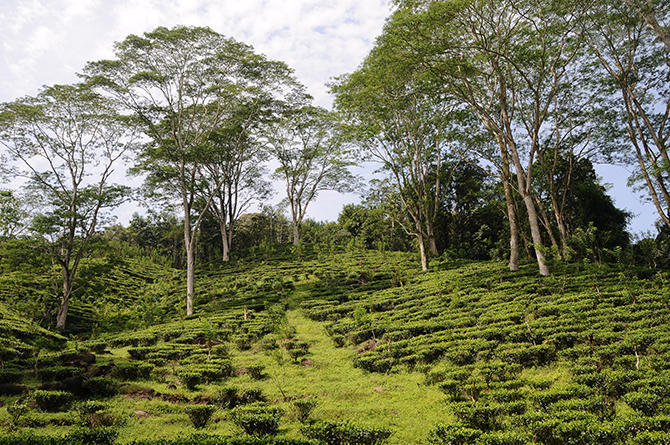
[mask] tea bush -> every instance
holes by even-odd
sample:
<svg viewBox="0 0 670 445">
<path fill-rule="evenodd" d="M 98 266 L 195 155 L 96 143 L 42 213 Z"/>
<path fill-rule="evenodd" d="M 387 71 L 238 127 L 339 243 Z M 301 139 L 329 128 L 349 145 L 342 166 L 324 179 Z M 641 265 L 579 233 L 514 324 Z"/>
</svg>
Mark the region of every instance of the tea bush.
<svg viewBox="0 0 670 445">
<path fill-rule="evenodd" d="M 209 422 L 213 414 L 216 410 L 216 407 L 211 405 L 194 405 L 192 406 L 188 406 L 184 409 L 186 413 L 189 417 L 192 423 L 195 428 L 204 428 Z"/>
<path fill-rule="evenodd" d="M 35 402 L 39 409 L 50 412 L 61 411 L 65 410 L 69 407 L 73 400 L 72 394 L 62 391 L 50 391 L 38 390 L 33 393 L 33 395 Z"/>
<path fill-rule="evenodd" d="M 238 406 L 231 411 L 232 421 L 247 434 L 255 436 L 273 436 L 277 434 L 279 426 L 279 421 L 283 414 L 283 409 L 276 407 L 270 407 L 266 405 L 248 405 L 244 406 Z"/>
<path fill-rule="evenodd" d="M 392 433 L 391 429 L 381 428 L 369 428 L 357 426 L 346 422 L 335 422 L 321 421 L 303 425 L 300 430 L 307 438 L 319 440 L 328 445 L 375 445 L 384 443 L 390 437 Z"/>
</svg>

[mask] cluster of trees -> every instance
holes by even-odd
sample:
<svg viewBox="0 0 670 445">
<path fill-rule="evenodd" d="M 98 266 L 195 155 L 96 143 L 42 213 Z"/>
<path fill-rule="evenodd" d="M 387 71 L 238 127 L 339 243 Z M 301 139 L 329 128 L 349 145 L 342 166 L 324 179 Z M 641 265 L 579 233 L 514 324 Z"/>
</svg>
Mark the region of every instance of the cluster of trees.
<svg viewBox="0 0 670 445">
<path fill-rule="evenodd" d="M 550 244 L 561 258 L 568 255 L 569 241 L 584 220 L 577 210 L 580 199 L 593 199 L 598 194 L 589 171 L 590 161 L 629 161 L 638 167 L 633 180 L 654 204 L 666 231 L 670 225 L 670 160 L 667 147 L 670 130 L 670 51 L 667 28 L 670 18 L 668 3 L 645 0 L 546 1 L 542 0 L 396 0 L 397 7 L 368 57 L 356 72 L 338 78 L 331 87 L 349 135 L 388 171 L 393 192 L 405 215 L 405 229 L 418 239 L 424 270 L 427 263 L 424 242 L 436 254 L 436 229 L 445 158 L 454 155 L 500 181 L 506 209 L 506 224 L 509 229 L 509 268 L 517 270 L 522 244 L 532 246 L 541 276 L 550 274 L 543 246 Z M 608 224 L 620 225 L 625 217 L 620 213 Z M 570 193 L 581 186 L 581 196 Z"/>
<path fill-rule="evenodd" d="M 115 59 L 90 62 L 83 71 L 81 84 L 47 86 L 38 95 L 3 104 L 0 110 L 0 139 L 5 157 L 3 167 L 6 178 L 22 188 L 22 196 L 15 198 L 31 210 L 31 232 L 50 241 L 54 261 L 59 267 L 63 286 L 56 327 L 63 330 L 78 266 L 92 239 L 111 212 L 132 195 L 129 187 L 115 183 L 122 178 L 114 172 L 124 158 L 132 158 L 132 173 L 144 175 L 143 197 L 181 210 L 187 284 L 187 315 L 193 312 L 195 249 L 198 231 L 206 215 L 212 215 L 219 224 L 224 260 L 229 258 L 236 223 L 252 201 L 267 196 L 270 184 L 263 177 L 265 160 L 272 155 L 279 165 L 275 175 L 285 180 L 294 229 L 294 243 L 299 241 L 298 230 L 308 205 L 321 190 L 346 188 L 351 185 L 347 146 L 337 134 L 330 113 L 311 104 L 311 99 L 286 65 L 254 53 L 251 47 L 205 28 L 192 27 L 160 28 L 140 36 L 132 35 L 115 45 Z"/>
<path fill-rule="evenodd" d="M 0 235 L 7 238 L 30 234 L 48 247 L 62 286 L 56 327 L 64 328 L 78 266 L 102 226 L 106 235 L 162 254 L 187 272 L 186 314 L 193 314 L 196 260 L 230 260 L 233 249 L 288 242 L 346 243 L 365 248 L 419 249 L 422 268 L 427 271 L 429 258 L 445 251 L 472 258 L 509 257 L 509 268 L 516 271 L 524 254 L 534 258 L 542 275 L 550 274 L 548 256 L 569 259 L 579 242 L 588 249 L 627 245 L 627 214 L 615 207 L 596 177 L 592 162 L 624 162 L 638 167 L 632 181 L 658 210 L 661 232 L 670 233 L 670 163 L 667 146 L 670 135 L 670 41 L 667 30 L 670 6 L 647 0 L 396 0 L 396 7 L 370 54 L 355 72 L 334 79 L 330 87 L 336 99 L 333 112 L 315 106 L 288 66 L 255 53 L 251 47 L 202 27 L 159 28 L 142 36 L 131 35 L 115 45 L 114 59 L 91 62 L 82 70 L 80 84 L 46 86 L 39 94 L 0 105 L 0 141 L 3 175 L 16 191 L 0 193 Z M 323 190 L 351 191 L 360 188 L 349 167 L 360 161 L 377 161 L 381 175 L 369 184 L 362 204 L 345 206 L 337 223 L 320 224 L 304 220 L 309 203 Z M 114 209 L 136 195 L 162 210 L 133 218 L 128 228 L 108 225 Z M 265 166 L 271 160 L 277 166 L 271 177 L 284 183 L 289 219 L 270 206 L 255 214 L 248 213 L 252 203 L 265 203 L 272 189 Z M 145 180 L 140 191 L 129 188 L 117 168 L 127 163 Z"/>
</svg>

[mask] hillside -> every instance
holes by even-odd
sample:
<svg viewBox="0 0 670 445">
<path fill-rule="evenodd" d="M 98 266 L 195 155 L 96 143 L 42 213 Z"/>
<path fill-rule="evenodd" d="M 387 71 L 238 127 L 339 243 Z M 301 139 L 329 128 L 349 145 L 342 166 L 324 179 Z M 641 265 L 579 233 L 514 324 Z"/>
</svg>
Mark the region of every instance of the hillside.
<svg viewBox="0 0 670 445">
<path fill-rule="evenodd" d="M 670 273 L 626 267 L 580 263 L 554 266 L 555 274 L 541 279 L 531 264 L 512 274 L 499 262 L 434 261 L 430 272 L 420 273 L 411 254 L 366 252 L 249 261 L 199 272 L 195 317 L 183 318 L 175 307 L 181 290 L 178 271 L 142 263 L 114 265 L 103 274 L 89 274 L 90 289 L 99 289 L 97 307 L 105 307 L 105 321 L 91 340 L 62 342 L 59 336 L 35 328 L 29 337 L 28 322 L 5 310 L 0 324 L 23 326 L 21 331 L 2 328 L 3 343 L 23 342 L 32 349 L 3 358 L 3 382 L 27 388 L 24 394 L 3 393 L 0 420 L 4 443 L 308 443 L 479 444 L 666 444 L 670 438 Z M 36 352 L 32 338 L 50 338 L 60 352 Z M 274 434 L 281 439 L 252 439 L 262 433 Z M 194 428 L 198 420 L 209 420 L 204 428 Z M 150 306 L 152 316 L 138 313 Z"/>
</svg>

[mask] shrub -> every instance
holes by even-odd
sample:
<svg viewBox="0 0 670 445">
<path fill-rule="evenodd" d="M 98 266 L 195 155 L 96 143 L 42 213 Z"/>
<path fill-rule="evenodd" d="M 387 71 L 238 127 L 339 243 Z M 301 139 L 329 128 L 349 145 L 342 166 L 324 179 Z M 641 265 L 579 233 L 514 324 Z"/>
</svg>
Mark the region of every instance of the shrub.
<svg viewBox="0 0 670 445">
<path fill-rule="evenodd" d="M 533 432 L 535 439 L 546 445 L 562 445 L 566 444 L 575 445 L 609 445 L 616 442 L 616 433 L 610 424 L 595 422 L 592 419 L 586 418 L 574 420 L 569 420 L 553 417 L 534 425 Z"/>
<path fill-rule="evenodd" d="M 314 442 L 310 441 L 297 439 L 273 438 L 267 437 L 263 438 L 251 437 L 230 437 L 204 434 L 200 433 L 183 436 L 171 439 L 152 439 L 136 440 L 128 443 L 128 445 L 314 445 Z M 6 445 L 1 443 L 0 445 Z"/>
<path fill-rule="evenodd" d="M 229 349 L 227 345 L 223 344 L 218 344 L 220 345 L 214 345 L 211 349 L 212 355 L 213 355 L 217 357 L 228 358 L 230 355 Z"/>
<path fill-rule="evenodd" d="M 482 435 L 482 431 L 480 430 L 470 428 L 460 425 L 448 425 L 446 426 L 438 426 L 429 433 L 427 442 L 433 445 L 467 445 L 474 444 L 477 439 Z"/>
<path fill-rule="evenodd" d="M 624 395 L 622 399 L 625 402 L 632 408 L 648 416 L 653 416 L 656 412 L 661 399 L 658 395 L 641 392 L 632 392 Z"/>
<path fill-rule="evenodd" d="M 101 397 L 99 398 L 112 397 L 118 393 L 118 385 L 112 379 L 104 377 L 93 377 L 83 381 L 82 388 L 83 393 L 92 398 Z"/>
<path fill-rule="evenodd" d="M 0 384 L 11 384 L 18 383 L 22 380 L 24 375 L 20 370 L 16 369 L 8 368 L 0 370 Z"/>
<path fill-rule="evenodd" d="M 72 396 L 70 393 L 62 391 L 52 391 L 36 390 L 33 395 L 36 403 L 39 408 L 44 411 L 54 412 L 64 410 L 68 408 L 72 402 Z"/>
<path fill-rule="evenodd" d="M 53 366 L 55 367 L 50 367 L 39 369 L 37 373 L 39 378 L 41 382 L 61 381 L 67 378 L 75 376 L 83 375 L 84 371 L 82 368 L 75 367 L 69 366 Z"/>
<path fill-rule="evenodd" d="M 293 402 L 296 412 L 296 418 L 302 423 L 306 422 L 309 418 L 313 409 L 315 408 L 317 404 L 316 400 L 310 399 L 304 400 L 297 400 Z"/>
<path fill-rule="evenodd" d="M 255 436 L 273 436 L 277 434 L 279 426 L 279 422 L 284 410 L 280 408 L 271 408 L 265 405 L 258 405 L 254 406 L 239 406 L 233 409 L 232 414 L 232 419 L 234 423 L 248 434 Z"/>
<path fill-rule="evenodd" d="M 98 341 L 99 342 L 94 342 L 89 345 L 92 352 L 99 354 L 103 353 L 106 350 L 107 346 L 106 342 Z"/>
<path fill-rule="evenodd" d="M 146 359 L 148 354 L 153 351 L 154 351 L 154 349 L 149 347 L 134 347 L 128 349 L 128 352 L 131 358 L 138 360 L 142 360 Z"/>
<path fill-rule="evenodd" d="M 638 445 L 670 445 L 670 433 L 658 431 L 652 432 L 644 432 L 636 436 L 632 442 L 633 444 Z"/>
<path fill-rule="evenodd" d="M 109 428 L 78 428 L 68 434 L 65 438 L 68 444 L 75 445 L 87 445 L 91 444 L 102 445 L 113 445 L 119 433 Z"/>
<path fill-rule="evenodd" d="M 85 415 L 95 413 L 106 409 L 107 405 L 103 403 L 96 401 L 85 401 L 77 406 L 77 411 L 81 414 Z"/>
<path fill-rule="evenodd" d="M 184 371 L 179 373 L 179 377 L 182 382 L 189 390 L 193 391 L 197 389 L 198 385 L 202 384 L 204 380 L 201 372 L 193 371 Z"/>
<path fill-rule="evenodd" d="M 496 429 L 498 425 L 498 417 L 500 413 L 500 406 L 496 404 L 484 403 L 460 403 L 456 404 L 451 404 L 456 415 L 462 422 L 470 427 L 486 431 L 489 430 Z"/>
<path fill-rule="evenodd" d="M 82 444 L 72 444 L 62 437 L 46 436 L 40 436 L 36 435 L 32 432 L 22 432 L 12 435 L 0 436 L 0 445 L 84 445 Z"/>
<path fill-rule="evenodd" d="M 532 442 L 529 434 L 518 430 L 510 430 L 508 431 L 498 431 L 485 433 L 480 436 L 476 443 L 478 445 L 525 445 Z"/>
<path fill-rule="evenodd" d="M 207 424 L 211 418 L 211 417 L 217 408 L 212 405 L 195 405 L 191 406 L 187 406 L 184 410 L 189 417 L 195 428 L 204 428 Z"/>
<path fill-rule="evenodd" d="M 85 401 L 77 407 L 78 415 L 79 413 L 79 423 L 83 426 L 91 428 L 104 427 L 112 426 L 117 421 L 116 417 L 109 413 L 103 411 L 107 409 L 107 405 L 96 401 Z"/>
<path fill-rule="evenodd" d="M 66 426 L 75 425 L 77 422 L 77 416 L 70 412 L 47 412 L 31 411 L 21 417 L 18 422 L 18 426 L 34 428 L 40 428 L 48 426 Z"/>
<path fill-rule="evenodd" d="M 246 367 L 251 377 L 255 380 L 261 380 L 265 378 L 265 376 L 264 371 L 265 367 L 261 365 L 256 365 L 252 366 Z"/>
<path fill-rule="evenodd" d="M 112 376 L 118 379 L 123 380 L 136 380 L 139 374 L 138 367 L 138 363 L 118 363 L 112 371 Z"/>
<path fill-rule="evenodd" d="M 303 425 L 300 430 L 306 437 L 321 441 L 328 445 L 372 445 L 384 443 L 392 433 L 391 429 L 381 428 L 367 428 L 353 425 L 347 422 L 334 422 L 323 421 Z"/>
<path fill-rule="evenodd" d="M 20 401 L 18 399 L 14 404 L 8 405 L 6 409 L 11 418 L 11 423 L 15 426 L 18 424 L 20 417 L 29 411 L 29 407 Z"/>
<path fill-rule="evenodd" d="M 241 390 L 236 387 L 224 387 L 217 392 L 216 396 L 216 400 L 220 403 L 223 408 L 230 409 L 235 408 L 236 406 L 258 402 L 263 402 L 267 400 L 260 389 L 255 389 Z"/>
</svg>

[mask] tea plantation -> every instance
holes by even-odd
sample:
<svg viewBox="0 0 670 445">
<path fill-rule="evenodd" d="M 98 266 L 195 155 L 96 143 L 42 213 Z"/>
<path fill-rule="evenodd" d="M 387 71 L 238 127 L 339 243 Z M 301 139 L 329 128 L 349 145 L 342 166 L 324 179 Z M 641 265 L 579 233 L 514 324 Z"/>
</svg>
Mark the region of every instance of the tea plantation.
<svg viewBox="0 0 670 445">
<path fill-rule="evenodd" d="M 670 444 L 670 274 L 647 269 L 583 263 L 554 266 L 552 277 L 541 278 L 532 264 L 510 273 L 502 262 L 433 261 L 431 272 L 421 273 L 412 254 L 367 252 L 258 259 L 200 271 L 197 279 L 196 316 L 180 318 L 183 289 L 178 271 L 144 262 L 97 264 L 99 273 L 88 274 L 89 291 L 76 320 L 79 332 L 67 338 L 50 332 L 21 317 L 9 299 L 18 293 L 26 298 L 40 286 L 19 277 L 1 280 L 0 331 L 1 362 L 0 381 L 0 444 L 424 444 Z"/>
</svg>

